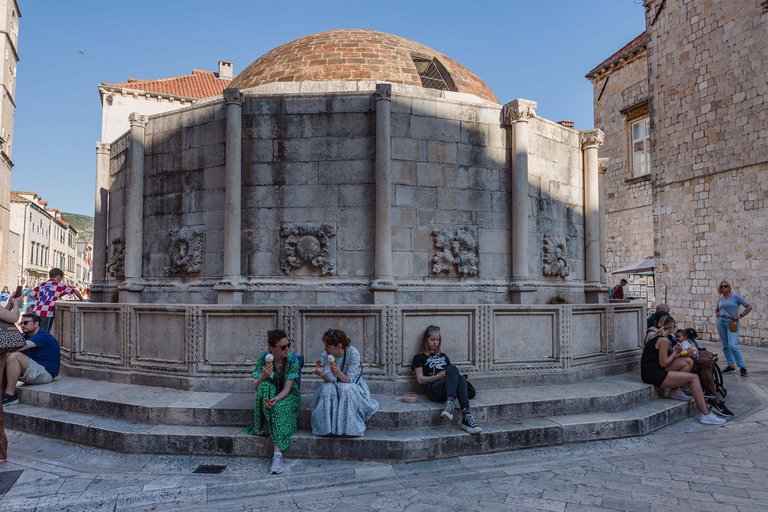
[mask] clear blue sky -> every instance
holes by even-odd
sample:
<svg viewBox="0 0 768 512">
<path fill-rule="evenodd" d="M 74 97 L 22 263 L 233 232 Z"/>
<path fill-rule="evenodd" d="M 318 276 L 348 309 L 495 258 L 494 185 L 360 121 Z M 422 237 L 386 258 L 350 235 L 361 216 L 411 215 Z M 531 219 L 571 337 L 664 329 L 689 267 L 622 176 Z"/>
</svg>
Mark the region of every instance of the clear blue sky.
<svg viewBox="0 0 768 512">
<path fill-rule="evenodd" d="M 67 212 L 93 215 L 95 176 L 95 143 L 100 139 L 101 107 L 97 86 L 101 82 L 125 82 L 128 77 L 150 79 L 189 74 L 193 68 L 215 71 L 219 60 L 234 61 L 236 74 L 268 50 L 301 36 L 332 29 L 357 28 L 383 31 L 417 41 L 457 60 L 485 80 L 502 104 L 519 97 L 538 101 L 537 115 L 553 120 L 573 120 L 580 129 L 593 128 L 592 87 L 583 75 L 644 30 L 644 11 L 641 0 L 413 1 L 348 1 L 136 0 L 129 1 L 107 0 L 19 0 L 21 12 L 13 162 L 12 189 L 37 191 L 51 206 Z"/>
</svg>

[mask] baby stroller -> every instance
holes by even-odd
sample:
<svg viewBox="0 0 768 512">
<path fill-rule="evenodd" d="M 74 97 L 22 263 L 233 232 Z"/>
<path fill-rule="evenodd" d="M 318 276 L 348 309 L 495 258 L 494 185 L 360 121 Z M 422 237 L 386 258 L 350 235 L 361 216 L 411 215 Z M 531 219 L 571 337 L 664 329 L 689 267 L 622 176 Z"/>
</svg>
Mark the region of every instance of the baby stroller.
<svg viewBox="0 0 768 512">
<path fill-rule="evenodd" d="M 723 375 L 721 370 L 717 363 L 715 363 L 712 368 L 713 376 L 717 393 L 724 399 L 727 395 L 727 390 L 724 384 Z"/>
</svg>

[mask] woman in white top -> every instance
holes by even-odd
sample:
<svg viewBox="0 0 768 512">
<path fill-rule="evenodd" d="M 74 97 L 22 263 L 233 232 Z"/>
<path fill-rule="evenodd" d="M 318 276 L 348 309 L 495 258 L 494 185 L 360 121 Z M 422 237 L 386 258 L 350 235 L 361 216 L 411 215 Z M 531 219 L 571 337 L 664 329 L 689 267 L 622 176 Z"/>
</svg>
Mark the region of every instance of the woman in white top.
<svg viewBox="0 0 768 512">
<path fill-rule="evenodd" d="M 727 368 L 721 373 L 735 373 L 735 365 L 740 366 L 740 373 L 741 377 L 747 377 L 747 371 L 743 357 L 738 345 L 738 338 L 740 331 L 740 320 L 752 311 L 752 307 L 744 298 L 733 292 L 729 282 L 722 280 L 717 287 L 720 294 L 715 311 L 717 318 L 717 328 L 723 347 L 724 354 L 728 363 Z M 730 326 L 732 321 L 736 323 L 736 329 L 732 333 Z M 740 306 L 744 306 L 744 310 L 739 312 Z"/>
</svg>

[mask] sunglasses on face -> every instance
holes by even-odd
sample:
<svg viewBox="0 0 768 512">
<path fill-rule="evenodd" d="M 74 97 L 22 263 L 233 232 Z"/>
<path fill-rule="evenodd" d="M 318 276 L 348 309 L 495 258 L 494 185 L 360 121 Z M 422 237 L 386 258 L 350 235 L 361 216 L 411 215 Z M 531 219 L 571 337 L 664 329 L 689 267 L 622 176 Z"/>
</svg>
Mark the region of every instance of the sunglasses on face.
<svg viewBox="0 0 768 512">
<path fill-rule="evenodd" d="M 431 332 L 438 332 L 440 331 L 440 327 L 438 326 L 433 326 L 435 325 L 427 327 L 429 328 L 426 329 Z"/>
<path fill-rule="evenodd" d="M 277 347 L 280 350 L 287 350 L 291 345 L 291 343 L 287 343 L 287 344 Z"/>
<path fill-rule="evenodd" d="M 34 322 L 31 320 L 27 320 L 29 321 L 23 321 L 22 320 L 21 325 L 26 325 L 31 324 Z"/>
<path fill-rule="evenodd" d="M 727 289 L 730 287 L 727 285 L 721 285 L 720 288 L 723 289 Z"/>
</svg>

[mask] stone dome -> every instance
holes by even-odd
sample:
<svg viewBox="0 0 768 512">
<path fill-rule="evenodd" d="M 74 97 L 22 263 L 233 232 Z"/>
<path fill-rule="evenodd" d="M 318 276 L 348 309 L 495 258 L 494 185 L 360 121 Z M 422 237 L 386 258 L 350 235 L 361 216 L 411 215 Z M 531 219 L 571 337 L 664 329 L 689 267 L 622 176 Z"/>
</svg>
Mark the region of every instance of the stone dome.
<svg viewBox="0 0 768 512">
<path fill-rule="evenodd" d="M 420 76 L 414 57 L 421 67 L 423 77 L 438 70 L 437 78 L 443 78 L 446 88 L 438 83 L 436 87 L 428 77 L 425 82 L 427 87 L 472 94 L 486 101 L 498 104 L 498 100 L 490 89 L 477 75 L 447 56 L 421 44 L 391 34 L 367 30 L 343 29 L 323 32 L 306 36 L 289 42 L 266 53 L 241 72 L 231 84 L 233 88 L 245 89 L 276 82 L 333 81 L 380 81 L 417 86 L 425 86 Z M 435 65 L 428 69 L 431 60 Z"/>
</svg>

